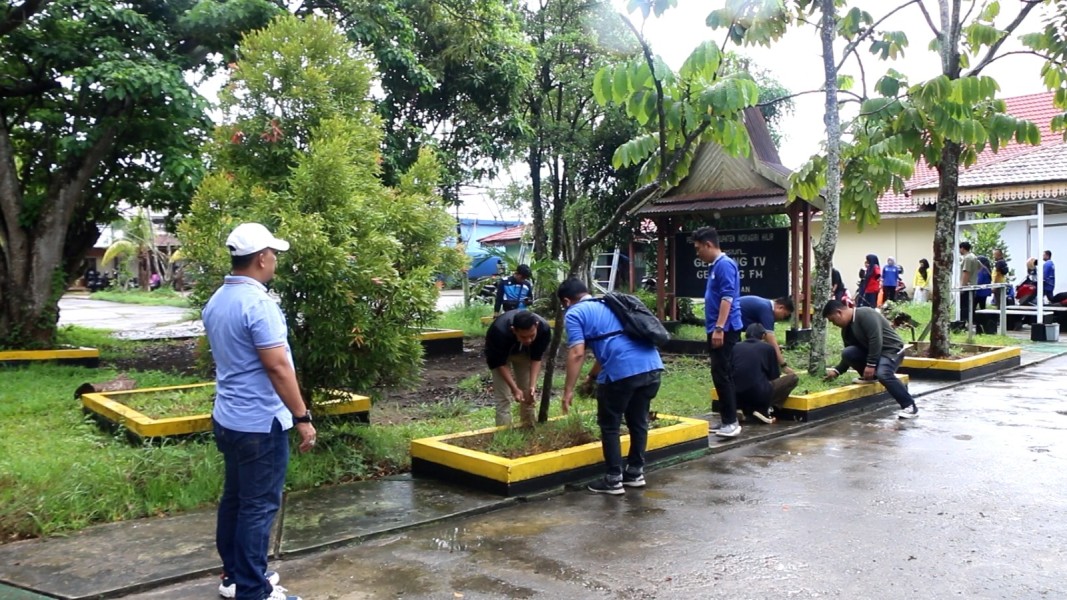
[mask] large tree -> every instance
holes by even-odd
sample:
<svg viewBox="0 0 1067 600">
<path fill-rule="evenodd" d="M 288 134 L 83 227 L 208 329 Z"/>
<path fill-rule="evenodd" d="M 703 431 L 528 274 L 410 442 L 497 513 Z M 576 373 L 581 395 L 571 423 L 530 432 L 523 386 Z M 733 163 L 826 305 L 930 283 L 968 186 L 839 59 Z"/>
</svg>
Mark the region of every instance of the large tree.
<svg viewBox="0 0 1067 600">
<path fill-rule="evenodd" d="M 326 13 L 337 18 L 351 40 L 371 52 L 376 60 L 382 95 L 375 103 L 384 125 L 383 176 L 387 184 L 397 183 L 402 173 L 417 160 L 421 148 L 432 144 L 444 166 L 442 189 L 450 203 L 459 202 L 458 188 L 495 173 L 501 162 L 512 157 L 522 130 L 519 102 L 532 73 L 533 53 L 522 32 L 518 0 L 309 0 L 299 4 L 298 15 Z"/>
<path fill-rule="evenodd" d="M 0 8 L 0 347 L 46 347 L 54 344 L 58 299 L 99 236 L 99 225 L 116 220 L 119 201 L 172 212 L 186 205 L 202 170 L 197 150 L 210 127 L 205 103 L 184 76 L 196 70 L 209 72 L 229 57 L 242 32 L 265 24 L 281 8 L 266 0 L 132 0 L 120 3 L 107 0 L 26 0 Z"/>
</svg>

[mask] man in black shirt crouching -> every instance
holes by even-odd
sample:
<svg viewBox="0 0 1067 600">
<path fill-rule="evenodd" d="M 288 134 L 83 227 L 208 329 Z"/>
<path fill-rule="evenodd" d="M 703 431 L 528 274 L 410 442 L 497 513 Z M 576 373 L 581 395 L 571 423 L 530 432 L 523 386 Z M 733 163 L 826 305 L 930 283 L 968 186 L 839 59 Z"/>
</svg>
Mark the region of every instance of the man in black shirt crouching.
<svg viewBox="0 0 1067 600">
<path fill-rule="evenodd" d="M 510 310 L 497 317 L 490 326 L 486 336 L 485 347 L 486 361 L 492 373 L 494 395 L 496 399 L 496 426 L 503 426 L 512 424 L 511 402 L 520 403 L 521 426 L 532 426 L 535 421 L 535 393 L 543 356 L 550 342 L 551 332 L 549 325 L 543 318 L 527 310 Z"/>
<path fill-rule="evenodd" d="M 787 366 L 783 367 L 784 373 L 780 370 L 777 355 L 774 347 L 764 341 L 766 331 L 762 324 L 753 323 L 746 329 L 745 340 L 734 347 L 733 378 L 735 383 L 738 406 L 746 417 L 751 416 L 765 423 L 773 423 L 772 407 L 782 405 L 790 393 L 798 384 L 798 376 Z"/>
</svg>

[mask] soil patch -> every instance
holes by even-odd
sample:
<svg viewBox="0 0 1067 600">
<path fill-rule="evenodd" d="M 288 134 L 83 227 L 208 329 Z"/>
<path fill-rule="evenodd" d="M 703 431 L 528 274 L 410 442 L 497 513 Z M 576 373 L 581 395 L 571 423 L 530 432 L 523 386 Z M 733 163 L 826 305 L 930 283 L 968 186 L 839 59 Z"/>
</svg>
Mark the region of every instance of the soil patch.
<svg viewBox="0 0 1067 600">
<path fill-rule="evenodd" d="M 408 422 L 451 413 L 460 414 L 482 406 L 492 406 L 493 400 L 490 375 L 483 356 L 484 338 L 477 337 L 464 339 L 464 353 L 455 355 L 426 357 L 420 383 L 412 389 L 356 390 L 372 397 L 374 404 L 374 422 L 381 424 Z M 129 356 L 102 360 L 102 365 L 120 371 L 156 370 L 184 375 L 203 375 L 205 382 L 213 379 L 214 374 L 204 375 L 199 367 L 199 339 L 188 339 L 145 342 L 139 345 L 136 352 Z"/>
</svg>

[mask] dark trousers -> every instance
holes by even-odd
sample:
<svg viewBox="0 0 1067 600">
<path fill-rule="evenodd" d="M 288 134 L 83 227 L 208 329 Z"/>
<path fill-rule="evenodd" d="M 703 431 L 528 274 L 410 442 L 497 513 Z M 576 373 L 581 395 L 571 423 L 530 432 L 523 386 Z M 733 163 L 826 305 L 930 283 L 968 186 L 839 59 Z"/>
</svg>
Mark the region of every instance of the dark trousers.
<svg viewBox="0 0 1067 600">
<path fill-rule="evenodd" d="M 871 292 L 869 293 L 863 293 L 861 297 L 861 302 L 857 302 L 857 306 L 865 306 L 873 308 L 877 308 L 877 302 L 878 292 Z"/>
<path fill-rule="evenodd" d="M 895 301 L 897 296 L 897 288 L 894 284 L 894 286 L 883 286 L 883 301 Z"/>
<path fill-rule="evenodd" d="M 601 431 L 603 453 L 606 466 L 606 478 L 612 481 L 621 481 L 623 474 L 623 462 L 621 453 L 620 432 L 621 423 L 625 420 L 630 436 L 630 447 L 625 466 L 627 472 L 635 475 L 643 473 L 649 425 L 648 419 L 651 400 L 657 395 L 661 384 L 661 371 L 651 371 L 597 386 L 597 421 Z"/>
<path fill-rule="evenodd" d="M 711 365 L 711 373 L 714 387 L 717 393 L 722 424 L 727 425 L 736 422 L 737 401 L 733 378 L 733 347 L 738 343 L 740 336 L 740 331 L 725 331 L 723 337 L 723 344 L 718 348 L 713 347 L 711 341 L 712 335 L 708 334 L 707 339 Z"/>
<path fill-rule="evenodd" d="M 738 407 L 748 416 L 755 410 L 767 415 L 771 406 L 779 406 L 783 405 L 791 392 L 798 385 L 799 377 L 794 373 L 784 375 L 774 380 L 769 381 L 766 386 L 760 389 L 737 391 L 736 395 Z"/>
<path fill-rule="evenodd" d="M 960 293 L 960 320 L 964 322 L 968 322 L 972 320 L 970 313 L 972 304 L 974 299 L 974 291 L 964 291 Z"/>
<path fill-rule="evenodd" d="M 272 587 L 265 577 L 272 523 L 280 506 L 289 455 L 288 436 L 276 419 L 270 433 L 249 433 L 230 430 L 214 422 L 216 444 L 224 459 L 225 469 L 224 486 L 217 513 L 216 546 L 223 563 L 224 573 L 235 582 L 237 600 L 262 600 L 272 593 Z"/>
<path fill-rule="evenodd" d="M 914 401 L 904 384 L 896 377 L 895 373 L 903 359 L 903 354 L 898 354 L 894 359 L 886 356 L 880 356 L 875 371 L 875 377 L 886 389 L 890 396 L 896 400 L 902 409 L 914 405 Z M 843 359 L 862 376 L 866 366 L 867 350 L 857 346 L 848 346 L 842 352 Z"/>
</svg>

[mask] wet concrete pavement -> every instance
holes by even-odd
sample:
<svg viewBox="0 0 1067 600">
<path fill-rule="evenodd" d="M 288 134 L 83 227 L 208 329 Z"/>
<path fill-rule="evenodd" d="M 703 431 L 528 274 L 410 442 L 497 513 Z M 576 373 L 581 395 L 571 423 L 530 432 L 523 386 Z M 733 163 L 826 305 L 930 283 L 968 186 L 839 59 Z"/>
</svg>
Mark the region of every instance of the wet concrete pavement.
<svg viewBox="0 0 1067 600">
<path fill-rule="evenodd" d="M 647 489 L 629 491 L 620 499 L 577 491 L 516 505 L 498 511 L 375 538 L 364 543 L 273 563 L 290 589 L 307 599 L 446 598 L 844 598 L 851 599 L 948 598 L 1067 598 L 1067 501 L 1067 402 L 1066 357 L 998 377 L 937 392 L 921 399 L 922 418 L 911 422 L 897 421 L 888 410 L 870 413 L 649 473 Z M 140 599 L 213 599 L 217 578 L 206 577 L 128 597 Z"/>
</svg>

